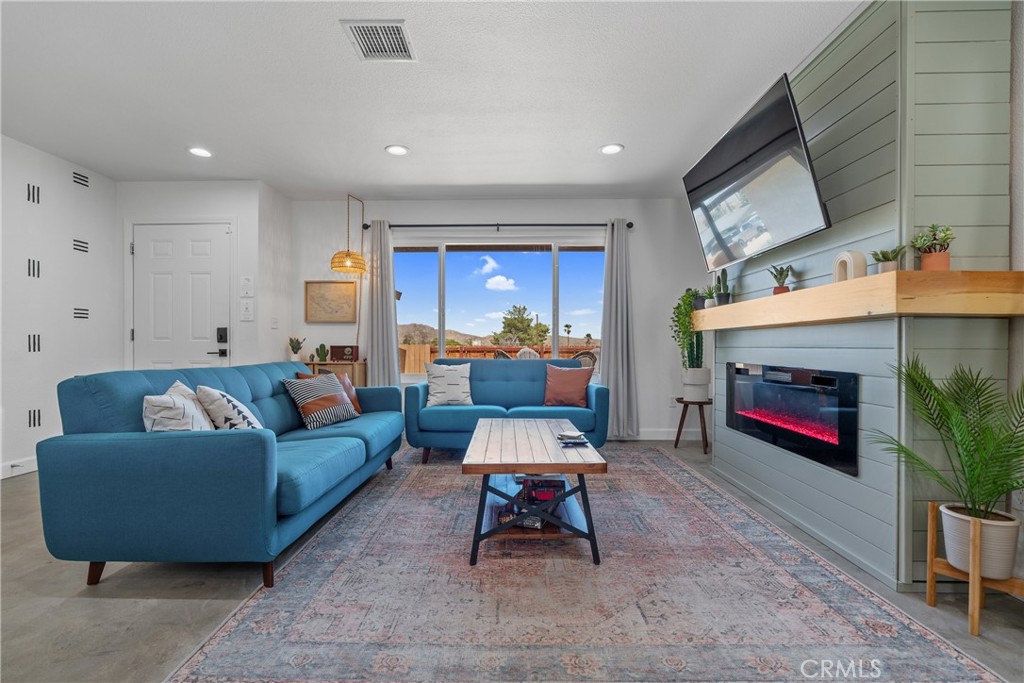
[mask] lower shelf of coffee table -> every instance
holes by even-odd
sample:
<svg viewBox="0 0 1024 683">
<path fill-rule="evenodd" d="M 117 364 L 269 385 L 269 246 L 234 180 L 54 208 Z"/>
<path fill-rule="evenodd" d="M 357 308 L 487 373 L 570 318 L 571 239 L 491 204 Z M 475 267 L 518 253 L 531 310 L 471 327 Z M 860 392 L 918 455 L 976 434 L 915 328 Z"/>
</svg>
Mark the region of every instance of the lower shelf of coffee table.
<svg viewBox="0 0 1024 683">
<path fill-rule="evenodd" d="M 520 539 L 533 538 L 574 538 L 573 533 L 549 523 L 540 529 L 514 526 L 495 534 L 487 539 L 512 538 Z M 582 508 L 576 496 L 572 496 L 559 505 L 553 515 L 584 531 L 589 531 Z M 484 523 L 484 533 L 497 525 L 496 520 L 498 512 L 508 502 L 493 494 L 488 494 L 487 506 Z M 492 475 L 490 479 L 491 486 L 502 490 L 514 496 L 521 487 L 515 483 L 513 475 Z"/>
</svg>

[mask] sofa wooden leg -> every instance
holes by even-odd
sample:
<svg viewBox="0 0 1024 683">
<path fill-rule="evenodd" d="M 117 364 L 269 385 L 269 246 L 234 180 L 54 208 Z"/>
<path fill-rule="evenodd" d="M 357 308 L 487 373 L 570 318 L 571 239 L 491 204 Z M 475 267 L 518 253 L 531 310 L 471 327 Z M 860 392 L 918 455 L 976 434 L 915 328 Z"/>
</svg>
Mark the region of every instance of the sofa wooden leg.
<svg viewBox="0 0 1024 683">
<path fill-rule="evenodd" d="M 264 562 L 262 566 L 263 576 L 263 582 L 265 587 L 270 588 L 274 586 L 274 561 Z"/>
<path fill-rule="evenodd" d="M 429 447 L 423 449 L 422 458 L 422 463 L 425 464 L 427 463 L 429 458 L 431 449 Z"/>
<path fill-rule="evenodd" d="M 393 469 L 393 463 L 391 458 L 386 459 L 386 469 L 391 470 Z"/>
<path fill-rule="evenodd" d="M 95 585 L 99 583 L 103 571 L 105 567 L 105 562 L 90 562 L 89 565 L 87 579 L 87 585 Z"/>
</svg>

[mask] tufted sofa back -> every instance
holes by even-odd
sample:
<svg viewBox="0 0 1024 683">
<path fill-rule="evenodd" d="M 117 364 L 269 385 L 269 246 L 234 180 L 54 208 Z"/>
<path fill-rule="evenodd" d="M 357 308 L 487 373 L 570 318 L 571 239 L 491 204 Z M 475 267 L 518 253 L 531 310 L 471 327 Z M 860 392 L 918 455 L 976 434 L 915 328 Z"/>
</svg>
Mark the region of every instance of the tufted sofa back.
<svg viewBox="0 0 1024 683">
<path fill-rule="evenodd" d="M 497 405 L 507 409 L 522 406 L 541 406 L 544 401 L 548 363 L 562 368 L 581 368 L 580 360 L 571 359 L 476 359 L 438 358 L 433 362 L 444 365 L 458 365 L 468 363 L 473 366 L 470 372 L 470 386 L 473 403 L 480 405 Z"/>
<path fill-rule="evenodd" d="M 73 377 L 57 384 L 58 400 L 64 434 L 123 432 L 145 432 L 142 415 L 143 396 L 163 394 L 177 379 L 195 391 L 198 385 L 205 385 L 226 392 L 246 405 L 263 425 L 278 434 L 302 427 L 302 420 L 281 379 L 295 378 L 297 372 L 309 372 L 306 365 L 294 361 L 229 367 L 115 371 Z"/>
</svg>

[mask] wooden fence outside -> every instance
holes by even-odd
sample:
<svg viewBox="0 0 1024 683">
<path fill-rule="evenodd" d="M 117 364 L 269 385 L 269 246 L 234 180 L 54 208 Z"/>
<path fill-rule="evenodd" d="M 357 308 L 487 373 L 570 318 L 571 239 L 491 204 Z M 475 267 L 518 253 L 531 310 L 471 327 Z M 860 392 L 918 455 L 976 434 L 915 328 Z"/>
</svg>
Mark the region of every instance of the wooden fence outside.
<svg viewBox="0 0 1024 683">
<path fill-rule="evenodd" d="M 429 364 L 439 356 L 437 344 L 399 344 L 401 372 L 423 374 L 425 364 Z M 520 345 L 457 346 L 451 345 L 446 347 L 445 356 L 451 358 L 470 358 L 487 359 L 494 358 L 497 351 L 502 351 L 513 358 L 524 347 Z M 574 345 L 559 347 L 559 358 L 570 358 L 582 351 L 599 352 L 599 346 Z M 534 350 L 543 358 L 552 358 L 552 348 L 548 345 L 526 347 Z"/>
</svg>

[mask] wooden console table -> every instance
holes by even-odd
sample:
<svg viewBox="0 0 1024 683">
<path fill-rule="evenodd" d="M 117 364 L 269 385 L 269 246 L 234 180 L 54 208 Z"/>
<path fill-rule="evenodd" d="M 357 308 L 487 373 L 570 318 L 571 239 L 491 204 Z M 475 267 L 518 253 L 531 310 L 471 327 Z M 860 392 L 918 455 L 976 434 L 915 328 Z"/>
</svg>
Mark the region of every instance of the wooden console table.
<svg viewBox="0 0 1024 683">
<path fill-rule="evenodd" d="M 927 536 L 927 572 L 926 601 L 929 606 L 936 606 L 936 574 L 945 576 L 968 582 L 968 626 L 970 634 L 976 636 L 980 635 L 980 611 L 984 604 L 983 588 L 990 588 L 1024 598 L 1024 579 L 1015 577 L 1003 580 L 987 579 L 980 576 L 982 527 L 979 519 L 972 519 L 970 531 L 970 572 L 964 572 L 952 566 L 946 559 L 937 557 L 937 525 L 939 504 L 933 501 L 929 502 Z"/>
<path fill-rule="evenodd" d="M 355 361 L 307 362 L 313 374 L 318 374 L 322 372 L 341 373 L 347 373 L 353 385 L 357 387 L 366 387 L 366 360 Z"/>
</svg>

